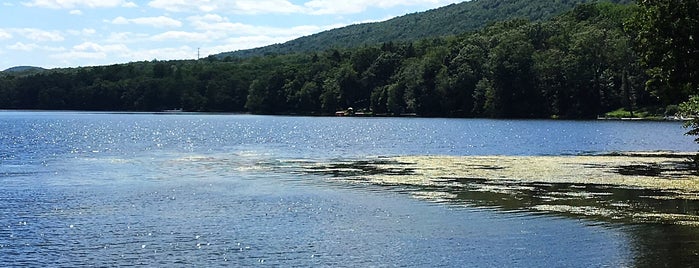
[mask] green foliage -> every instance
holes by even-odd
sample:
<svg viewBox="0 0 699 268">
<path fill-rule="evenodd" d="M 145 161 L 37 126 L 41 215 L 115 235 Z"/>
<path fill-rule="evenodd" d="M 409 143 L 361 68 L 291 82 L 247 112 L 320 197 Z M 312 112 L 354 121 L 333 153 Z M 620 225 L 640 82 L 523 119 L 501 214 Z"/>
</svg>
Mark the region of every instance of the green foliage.
<svg viewBox="0 0 699 268">
<path fill-rule="evenodd" d="M 684 102 L 679 105 L 679 113 L 682 117 L 689 118 L 689 120 L 685 121 L 685 127 L 690 129 L 686 134 L 688 135 L 699 136 L 699 96 L 695 95 L 690 97 L 690 99 Z M 694 141 L 699 142 L 699 137 Z"/>
<path fill-rule="evenodd" d="M 649 77 L 646 87 L 663 100 L 669 104 L 687 100 L 688 96 L 699 93 L 699 69 L 695 67 L 699 62 L 699 44 L 697 34 L 699 30 L 699 3 L 695 0 L 643 0 L 638 3 L 640 8 L 627 23 L 627 28 L 635 34 L 634 42 L 637 50 L 641 55 L 640 59 Z"/>
<path fill-rule="evenodd" d="M 376 114 L 417 114 L 423 116 L 538 118 L 593 118 L 621 107 L 631 110 L 654 103 L 656 99 L 643 90 L 646 75 L 635 52 L 629 48 L 631 40 L 622 23 L 635 14 L 636 6 L 604 3 L 582 5 L 549 21 L 512 20 L 494 23 L 478 31 L 448 37 L 423 39 L 413 42 L 392 42 L 348 48 L 243 58 L 227 57 L 224 61 L 214 56 L 200 61 L 156 61 L 71 69 L 57 69 L 24 76 L 0 75 L 0 109 L 57 109 L 151 111 L 179 108 L 189 111 L 243 112 L 263 114 L 329 114 L 352 107 L 356 111 L 370 111 Z M 480 0 L 468 2 L 502 14 L 513 14 L 508 8 L 523 8 L 525 1 Z M 581 1 L 546 1 L 553 6 L 563 6 Z M 465 3 L 435 12 L 456 12 Z M 528 1 L 533 5 L 546 10 L 546 5 L 536 1 Z"/>
<path fill-rule="evenodd" d="M 366 45 L 376 45 L 389 42 L 412 42 L 425 39 L 450 36 L 476 31 L 492 23 L 509 20 L 513 18 L 524 18 L 531 21 L 544 21 L 567 11 L 580 4 L 599 2 L 595 0 L 499 0 L 480 0 L 476 1 L 467 1 L 428 11 L 406 15 L 382 22 L 351 25 L 301 38 L 284 43 L 254 49 L 223 53 L 215 56 L 221 59 L 228 57 L 238 57 L 242 58 L 293 53 L 302 53 L 327 50 L 333 48 L 351 48 Z M 614 3 L 631 4 L 634 0 L 609 0 Z M 595 16 L 594 13 L 587 16 Z"/>
<path fill-rule="evenodd" d="M 639 8 L 627 23 L 626 28 L 634 34 L 633 44 L 640 57 L 641 64 L 648 76 L 645 87 L 667 104 L 682 102 L 679 106 L 679 115 L 689 119 L 684 126 L 689 129 L 687 135 L 699 136 L 699 92 L 699 69 L 696 68 L 699 63 L 699 44 L 697 34 L 699 30 L 699 3 L 695 0 L 639 0 Z M 669 105 L 666 112 L 673 112 L 674 107 Z M 695 164 L 699 163 L 699 156 L 692 158 Z M 694 140 L 699 143 L 699 138 Z"/>
<path fill-rule="evenodd" d="M 657 110 L 653 109 L 645 108 L 634 111 L 631 111 L 624 108 L 619 108 L 619 109 L 606 113 L 605 116 L 607 118 L 626 119 L 624 118 L 637 118 L 644 119 L 659 120 L 663 118 L 661 113 L 660 115 Z M 673 116 L 676 113 L 672 113 Z"/>
</svg>

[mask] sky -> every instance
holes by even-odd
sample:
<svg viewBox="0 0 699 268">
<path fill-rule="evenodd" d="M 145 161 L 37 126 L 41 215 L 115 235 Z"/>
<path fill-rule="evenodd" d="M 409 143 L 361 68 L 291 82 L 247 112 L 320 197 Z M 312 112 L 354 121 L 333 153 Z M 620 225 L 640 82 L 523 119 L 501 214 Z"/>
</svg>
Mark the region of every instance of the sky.
<svg viewBox="0 0 699 268">
<path fill-rule="evenodd" d="M 144 1 L 124 0 L 0 0 L 0 71 L 15 66 L 33 66 L 53 68 L 105 65 L 138 61 L 190 59 L 221 53 L 285 42 L 296 38 L 352 24 L 385 20 L 410 13 L 428 10 L 464 0 L 157 0 Z"/>
</svg>

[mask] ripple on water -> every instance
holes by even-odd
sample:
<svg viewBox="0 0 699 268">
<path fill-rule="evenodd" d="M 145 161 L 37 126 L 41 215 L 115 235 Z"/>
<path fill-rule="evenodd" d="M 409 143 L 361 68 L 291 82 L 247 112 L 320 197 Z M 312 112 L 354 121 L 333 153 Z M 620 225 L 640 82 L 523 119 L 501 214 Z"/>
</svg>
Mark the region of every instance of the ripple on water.
<svg viewBox="0 0 699 268">
<path fill-rule="evenodd" d="M 482 120 L 439 120 L 302 118 L 239 116 L 72 115 L 24 116 L 23 126 L 9 129 L 21 144 L 13 145 L 12 158 L 32 166 L 33 173 L 13 167 L 0 178 L 0 266 L 249 266 L 365 266 L 530 267 L 576 265 L 587 267 L 610 266 L 632 266 L 636 255 L 631 248 L 634 239 L 617 230 L 547 213 L 533 213 L 521 203 L 539 204 L 538 190 L 553 193 L 550 202 L 591 199 L 617 205 L 616 199 L 601 195 L 583 195 L 551 182 L 535 185 L 503 180 L 502 187 L 476 180 L 448 181 L 443 177 L 431 184 L 419 185 L 401 182 L 372 180 L 369 176 L 333 177 L 350 173 L 403 176 L 410 182 L 427 182 L 427 176 L 417 176 L 411 166 L 372 168 L 373 162 L 351 167 L 347 158 L 376 154 L 397 155 L 434 153 L 455 154 L 478 154 L 514 147 L 513 155 L 536 151 L 536 155 L 570 150 L 568 140 L 583 139 L 574 149 L 594 151 L 609 148 L 604 131 L 575 136 L 570 129 L 563 139 L 556 127 L 582 124 L 581 130 L 593 129 L 587 123 L 547 122 L 506 122 Z M 537 133 L 541 124 L 551 131 L 545 147 L 527 132 Z M 323 167 L 328 161 L 340 164 L 325 170 L 308 170 L 310 166 Z M 633 128 L 639 133 L 647 137 L 646 128 Z M 490 128 L 497 138 L 481 132 Z M 490 172 L 500 168 L 490 163 Z M 643 196 L 659 196 L 655 192 Z M 2 118 L 1 125 L 10 119 Z"/>
</svg>

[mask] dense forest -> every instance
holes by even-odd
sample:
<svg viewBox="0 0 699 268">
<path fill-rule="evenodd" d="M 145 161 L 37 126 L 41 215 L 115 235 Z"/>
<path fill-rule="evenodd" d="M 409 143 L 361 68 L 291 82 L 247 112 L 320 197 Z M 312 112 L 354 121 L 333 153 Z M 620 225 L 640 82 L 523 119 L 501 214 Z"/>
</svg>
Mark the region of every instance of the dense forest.
<svg viewBox="0 0 699 268">
<path fill-rule="evenodd" d="M 632 111 L 641 107 L 670 107 L 688 99 L 696 90 L 696 83 L 680 91 L 664 82 L 647 49 L 660 46 L 649 41 L 653 34 L 647 26 L 648 7 L 644 5 L 622 5 L 610 3 L 581 4 L 570 11 L 546 21 L 516 19 L 492 24 L 480 30 L 446 37 L 424 39 L 412 42 L 385 42 L 380 44 L 302 53 L 278 54 L 253 57 L 210 57 L 197 61 L 155 61 L 68 69 L 57 69 L 28 74 L 14 73 L 0 74 L 0 109 L 52 109 L 127 111 L 156 111 L 178 108 L 188 111 L 247 112 L 262 114 L 329 114 L 352 107 L 354 111 L 380 115 L 414 114 L 422 116 L 519 118 L 594 118 L 607 112 L 621 108 Z M 696 49 L 696 41 L 690 38 L 691 45 Z"/>
<path fill-rule="evenodd" d="M 277 44 L 253 49 L 217 54 L 218 58 L 259 56 L 275 54 L 304 53 L 340 47 L 356 47 L 364 45 L 374 45 L 389 42 L 412 42 L 417 40 L 457 35 L 478 30 L 491 23 L 510 20 L 514 18 L 522 18 L 536 22 L 550 19 L 555 16 L 572 9 L 579 4 L 594 2 L 599 0 L 472 0 L 423 12 L 409 14 L 381 22 L 357 24 L 327 31 L 293 40 L 282 44 Z M 635 0 L 607 0 L 612 3 L 629 4 Z"/>
</svg>

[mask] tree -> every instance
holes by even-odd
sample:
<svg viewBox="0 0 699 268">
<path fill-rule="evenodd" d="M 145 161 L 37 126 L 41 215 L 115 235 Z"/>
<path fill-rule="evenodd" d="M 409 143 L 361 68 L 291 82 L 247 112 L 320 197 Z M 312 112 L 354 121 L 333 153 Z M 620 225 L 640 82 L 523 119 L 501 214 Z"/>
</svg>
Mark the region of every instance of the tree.
<svg viewBox="0 0 699 268">
<path fill-rule="evenodd" d="M 641 61 L 650 77 L 646 84 L 647 88 L 667 103 L 672 104 L 687 100 L 688 96 L 697 93 L 699 85 L 699 68 L 695 68 L 699 62 L 699 15 L 699 1 L 693 0 L 639 0 L 639 10 L 626 25 L 628 29 L 636 33 L 635 40 L 635 47 L 641 55 Z"/>
<path fill-rule="evenodd" d="M 646 87 L 667 104 L 673 104 L 685 101 L 680 107 L 681 114 L 695 118 L 685 126 L 691 128 L 687 135 L 699 135 L 699 96 L 699 70 L 697 66 L 699 62 L 699 23 L 699 2 L 695 0 L 639 0 L 639 11 L 627 24 L 627 28 L 636 32 L 635 40 L 635 47 L 641 55 L 641 62 L 646 69 L 649 79 L 646 83 Z"/>
<path fill-rule="evenodd" d="M 699 136 L 699 119 L 698 115 L 699 107 L 699 96 L 694 95 L 687 101 L 681 103 L 679 107 L 679 114 L 683 116 L 693 118 L 693 119 L 685 122 L 684 127 L 691 129 L 685 134 L 688 135 Z M 699 171 L 699 154 L 697 154 L 689 159 L 693 162 L 695 170 Z M 699 138 L 695 138 L 695 142 L 699 143 Z"/>
<path fill-rule="evenodd" d="M 255 79 L 250 85 L 248 97 L 245 106 L 249 111 L 256 113 L 266 113 L 271 109 L 269 101 L 269 96 L 268 87 L 267 83 L 263 80 Z"/>
<path fill-rule="evenodd" d="M 533 46 L 528 37 L 524 34 L 516 30 L 511 31 L 500 37 L 502 40 L 492 49 L 490 59 L 488 63 L 493 83 L 491 90 L 491 94 L 487 94 L 490 115 L 496 117 L 520 118 L 525 117 L 543 117 L 547 112 L 545 106 L 531 104 L 538 103 L 542 103 L 542 97 L 536 86 L 535 81 L 534 64 L 533 55 L 535 51 Z"/>
</svg>

